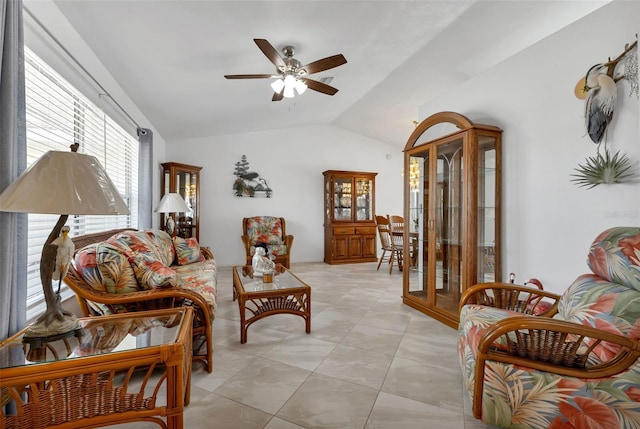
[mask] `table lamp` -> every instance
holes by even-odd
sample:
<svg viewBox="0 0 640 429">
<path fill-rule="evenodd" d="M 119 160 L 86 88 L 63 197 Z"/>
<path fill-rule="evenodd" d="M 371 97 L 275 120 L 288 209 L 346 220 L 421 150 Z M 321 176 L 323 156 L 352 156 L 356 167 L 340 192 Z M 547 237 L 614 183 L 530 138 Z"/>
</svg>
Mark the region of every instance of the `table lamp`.
<svg viewBox="0 0 640 429">
<path fill-rule="evenodd" d="M 78 144 L 73 144 L 70 152 L 49 151 L 27 169 L 10 185 L 0 195 L 0 211 L 11 212 L 49 214 L 60 214 L 61 216 L 44 244 L 40 262 L 40 275 L 46 303 L 46 310 L 27 330 L 24 338 L 45 338 L 68 335 L 79 328 L 75 315 L 61 307 L 60 288 L 54 292 L 52 279 L 56 268 L 61 262 L 57 255 L 60 232 L 64 231 L 65 240 L 68 227 L 63 228 L 69 215 L 108 215 L 129 214 L 129 210 L 116 188 L 96 158 L 85 154 L 77 153 Z M 64 278 L 65 272 L 59 274 L 60 281 Z"/>
<path fill-rule="evenodd" d="M 190 210 L 182 196 L 178 193 L 167 193 L 162 198 L 155 210 L 158 213 L 165 213 L 169 214 L 166 221 L 166 232 L 173 237 L 175 234 L 175 219 L 170 215 L 174 213 L 189 212 Z"/>
</svg>

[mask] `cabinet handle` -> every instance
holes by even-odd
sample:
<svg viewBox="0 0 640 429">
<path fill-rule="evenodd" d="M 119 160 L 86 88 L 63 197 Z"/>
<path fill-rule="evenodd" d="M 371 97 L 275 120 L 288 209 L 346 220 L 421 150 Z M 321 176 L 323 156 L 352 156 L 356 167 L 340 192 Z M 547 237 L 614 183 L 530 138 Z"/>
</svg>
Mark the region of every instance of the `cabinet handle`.
<svg viewBox="0 0 640 429">
<path fill-rule="evenodd" d="M 434 229 L 435 224 L 435 220 L 434 219 L 430 219 L 428 222 L 428 227 L 429 231 L 433 231 Z"/>
</svg>

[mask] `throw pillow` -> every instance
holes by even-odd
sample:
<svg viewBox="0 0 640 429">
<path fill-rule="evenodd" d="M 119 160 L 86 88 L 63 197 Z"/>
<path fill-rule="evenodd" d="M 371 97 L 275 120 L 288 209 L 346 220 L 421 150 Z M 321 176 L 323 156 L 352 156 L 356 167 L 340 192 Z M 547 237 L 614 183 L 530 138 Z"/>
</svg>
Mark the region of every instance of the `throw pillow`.
<svg viewBox="0 0 640 429">
<path fill-rule="evenodd" d="M 197 240 L 195 237 L 185 239 L 177 236 L 173 237 L 173 241 L 178 263 L 178 265 L 185 265 L 197 262 L 201 260 L 201 250 Z"/>
<path fill-rule="evenodd" d="M 139 285 L 144 289 L 176 287 L 181 285 L 181 281 L 176 272 L 172 269 L 161 262 L 153 259 L 145 254 L 138 254 L 129 260 Z"/>
</svg>

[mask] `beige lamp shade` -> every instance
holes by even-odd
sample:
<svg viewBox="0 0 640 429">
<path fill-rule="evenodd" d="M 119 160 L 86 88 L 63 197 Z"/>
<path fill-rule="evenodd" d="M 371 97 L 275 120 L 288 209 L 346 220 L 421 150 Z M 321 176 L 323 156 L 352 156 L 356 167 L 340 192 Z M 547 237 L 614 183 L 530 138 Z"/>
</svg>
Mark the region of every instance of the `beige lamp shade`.
<svg viewBox="0 0 640 429">
<path fill-rule="evenodd" d="M 0 195 L 0 211 L 49 214 L 94 215 L 129 214 L 129 209 L 97 159 L 89 155 L 73 152 L 49 151 L 27 169 L 10 185 Z"/>
<path fill-rule="evenodd" d="M 190 210 L 182 196 L 177 193 L 166 193 L 162 198 L 155 210 L 158 213 L 170 213 L 189 212 Z M 175 220 L 169 215 L 166 220 L 166 232 L 173 236 L 175 233 Z"/>
<path fill-rule="evenodd" d="M 155 210 L 156 213 L 170 213 L 189 212 L 190 210 L 185 201 L 181 195 L 177 193 L 166 193 L 162 198 Z"/>
</svg>

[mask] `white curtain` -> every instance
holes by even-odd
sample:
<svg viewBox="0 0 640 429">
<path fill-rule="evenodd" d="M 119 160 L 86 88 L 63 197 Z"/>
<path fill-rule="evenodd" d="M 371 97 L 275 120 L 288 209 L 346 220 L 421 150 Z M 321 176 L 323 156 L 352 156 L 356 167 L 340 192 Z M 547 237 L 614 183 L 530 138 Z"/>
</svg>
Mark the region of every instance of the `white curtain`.
<svg viewBox="0 0 640 429">
<path fill-rule="evenodd" d="M 0 192 L 15 180 L 26 167 L 26 133 L 24 55 L 24 42 L 22 16 L 22 0 L 0 0 Z M 26 324 L 27 256 L 27 214 L 0 212 L 0 279 L 0 340 L 12 335 Z"/>
</svg>

